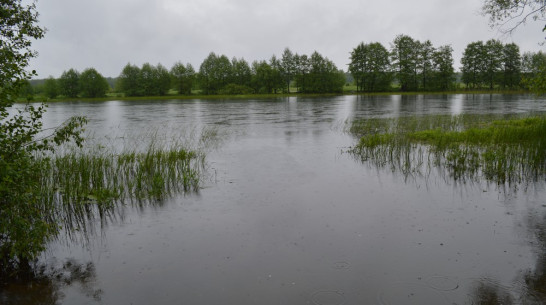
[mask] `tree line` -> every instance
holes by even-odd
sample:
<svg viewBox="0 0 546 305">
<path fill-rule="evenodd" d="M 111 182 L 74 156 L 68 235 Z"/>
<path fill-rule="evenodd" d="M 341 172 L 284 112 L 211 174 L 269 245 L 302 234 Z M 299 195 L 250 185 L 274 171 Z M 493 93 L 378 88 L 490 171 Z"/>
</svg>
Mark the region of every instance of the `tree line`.
<svg viewBox="0 0 546 305">
<path fill-rule="evenodd" d="M 316 51 L 310 55 L 294 53 L 287 47 L 279 58 L 274 55 L 268 60 L 248 62 L 243 58 L 232 58 L 212 52 L 204 59 L 197 71 L 188 63 L 177 62 L 169 70 L 161 64 L 154 65 L 146 63 L 139 67 L 128 62 L 115 81 L 110 83 L 92 67 L 80 73 L 73 69 L 66 71 L 57 80 L 51 76 L 43 82 L 42 94 L 49 98 L 60 96 L 72 98 L 79 97 L 103 97 L 109 90 L 128 96 L 159 96 L 175 93 L 189 95 L 197 91 L 205 95 L 222 94 L 226 95 L 245 94 L 306 93 L 340 93 L 349 78 L 342 69 L 338 69 L 333 62 Z M 434 47 L 430 40 L 420 41 L 407 35 L 397 35 L 388 49 L 379 42 L 361 43 L 350 52 L 348 70 L 358 92 L 401 91 L 441 91 L 457 89 L 459 84 L 453 65 L 453 48 L 449 45 Z M 465 49 L 461 61 L 461 81 L 467 89 L 527 89 L 542 84 L 546 65 L 546 54 L 542 52 L 520 54 L 519 46 L 513 43 L 504 44 L 497 40 L 470 42 Z M 24 95 L 33 95 L 32 88 L 28 85 Z"/>
</svg>

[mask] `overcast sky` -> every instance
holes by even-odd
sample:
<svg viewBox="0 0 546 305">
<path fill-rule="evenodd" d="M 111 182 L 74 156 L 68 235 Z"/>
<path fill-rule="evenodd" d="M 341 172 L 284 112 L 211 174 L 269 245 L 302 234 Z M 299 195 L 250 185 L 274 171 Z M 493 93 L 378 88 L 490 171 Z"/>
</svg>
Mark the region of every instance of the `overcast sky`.
<svg viewBox="0 0 546 305">
<path fill-rule="evenodd" d="M 455 69 L 460 68 L 460 56 L 468 43 L 479 40 L 500 39 L 504 42 L 514 42 L 518 44 L 522 52 L 542 50 L 546 48 L 539 45 L 545 34 L 541 32 L 544 24 L 531 22 L 507 38 L 488 26 L 488 19 L 480 14 L 481 0 L 338 0 L 334 1 L 318 0 L 39 0 L 37 4 L 40 24 L 48 29 L 45 37 L 32 45 L 39 52 L 39 56 L 31 62 L 31 68 L 36 69 L 40 77 L 54 76 L 59 77 L 63 71 L 73 68 L 81 71 L 88 67 L 94 67 L 104 76 L 116 77 L 128 62 L 140 66 L 146 62 L 153 64 L 161 63 L 169 69 L 176 62 L 191 63 L 196 70 L 207 55 L 212 52 L 238 58 L 242 57 L 248 61 L 268 59 L 274 54 L 280 56 L 286 47 L 300 54 L 310 54 L 315 50 L 335 62 L 338 67 L 346 70 L 350 51 L 361 42 L 379 42 L 388 48 L 397 34 L 405 34 L 422 41 L 429 39 L 436 46 L 450 44 L 454 50 Z"/>
</svg>

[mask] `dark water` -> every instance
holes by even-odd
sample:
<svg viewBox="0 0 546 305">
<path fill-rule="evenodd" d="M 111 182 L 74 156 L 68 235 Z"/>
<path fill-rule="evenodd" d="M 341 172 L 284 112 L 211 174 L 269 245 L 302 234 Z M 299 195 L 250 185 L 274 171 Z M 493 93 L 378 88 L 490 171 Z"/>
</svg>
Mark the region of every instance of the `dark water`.
<svg viewBox="0 0 546 305">
<path fill-rule="evenodd" d="M 545 303 L 546 267 L 546 193 L 543 183 L 516 188 L 504 188 L 484 183 L 460 184 L 438 175 L 409 178 L 359 162 L 343 152 L 357 140 L 343 131 L 347 120 L 366 117 L 389 117 L 428 114 L 497 113 L 546 112 L 546 101 L 527 96 L 480 95 L 452 95 L 447 96 L 414 96 L 299 98 L 268 100 L 105 102 L 97 103 L 76 102 L 52 104 L 46 116 L 46 125 L 52 126 L 73 115 L 85 115 L 89 118 L 88 133 L 106 143 L 131 142 L 131 137 L 142 134 L 183 134 L 206 127 L 216 129 L 222 141 L 207 154 L 208 170 L 203 189 L 197 194 L 188 194 L 157 205 L 125 209 L 125 213 L 106 227 L 86 246 L 55 243 L 41 261 L 61 276 L 40 279 L 48 289 L 31 288 L 26 282 L 7 286 L 3 298 L 15 304 L 213 304 L 494 304 L 541 304 Z M 70 266 L 79 264 L 87 271 L 83 280 Z"/>
</svg>

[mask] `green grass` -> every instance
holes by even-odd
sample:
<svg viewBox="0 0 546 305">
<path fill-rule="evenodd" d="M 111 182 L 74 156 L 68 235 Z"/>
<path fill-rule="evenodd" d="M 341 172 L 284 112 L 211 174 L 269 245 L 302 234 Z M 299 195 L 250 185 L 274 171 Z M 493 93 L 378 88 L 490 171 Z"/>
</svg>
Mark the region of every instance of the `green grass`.
<svg viewBox="0 0 546 305">
<path fill-rule="evenodd" d="M 116 153 L 101 149 L 89 150 L 71 150 L 58 156 L 43 157 L 39 160 L 42 164 L 41 181 L 42 194 L 47 202 L 46 206 L 55 207 L 51 219 L 62 220 L 58 225 L 71 237 L 77 236 L 82 232 L 85 237 L 92 229 L 91 224 L 97 220 L 103 222 L 117 215 L 116 211 L 123 205 L 153 203 L 160 202 L 174 195 L 198 191 L 202 175 L 205 157 L 203 153 L 176 146 L 163 149 L 152 145 L 140 151 L 127 151 Z"/>
<path fill-rule="evenodd" d="M 539 180 L 546 176 L 546 115 L 537 115 L 525 117 L 510 115 L 505 116 L 489 115 L 464 115 L 455 117 L 443 116 L 404 117 L 397 119 L 382 119 L 360 120 L 353 122 L 349 130 L 353 134 L 360 137 L 358 144 L 350 150 L 364 162 L 370 162 L 379 167 L 389 167 L 394 171 L 400 171 L 407 174 L 428 172 L 433 167 L 439 167 L 446 170 L 451 177 L 458 180 L 472 180 L 483 179 L 500 184 L 506 183 L 513 184 Z"/>
</svg>

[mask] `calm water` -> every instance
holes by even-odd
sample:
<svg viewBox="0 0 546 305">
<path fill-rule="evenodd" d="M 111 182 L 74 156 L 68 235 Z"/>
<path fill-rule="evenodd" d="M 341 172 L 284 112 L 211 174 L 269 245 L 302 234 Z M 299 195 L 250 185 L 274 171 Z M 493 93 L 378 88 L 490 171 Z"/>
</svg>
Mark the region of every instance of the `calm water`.
<svg viewBox="0 0 546 305">
<path fill-rule="evenodd" d="M 73 115 L 86 115 L 90 121 L 87 129 L 91 136 L 107 144 L 129 143 L 140 135 L 167 134 L 172 137 L 205 127 L 217 129 L 222 139 L 207 155 L 208 169 L 203 189 L 197 194 L 187 194 L 160 204 L 139 209 L 128 207 L 118 220 L 112 221 L 86 247 L 55 242 L 42 260 L 50 268 L 61 268 L 62 280 L 43 281 L 30 287 L 12 284 L 3 294 L 14 303 L 24 302 L 18 297 L 25 295 L 27 303 L 68 304 L 241 304 L 483 304 L 487 298 L 511 298 L 514 304 L 542 304 L 546 270 L 546 193 L 543 183 L 515 189 L 505 189 L 484 183 L 460 184 L 434 174 L 427 178 L 405 178 L 395 173 L 358 162 L 343 151 L 356 143 L 356 139 L 343 131 L 346 121 L 357 118 L 436 114 L 545 112 L 546 101 L 526 96 L 479 95 L 413 96 L 302 98 L 263 100 L 204 101 L 80 102 L 51 104 L 46 116 L 46 125 L 53 126 Z M 70 266 L 86 266 L 88 272 L 83 279 Z"/>
</svg>

